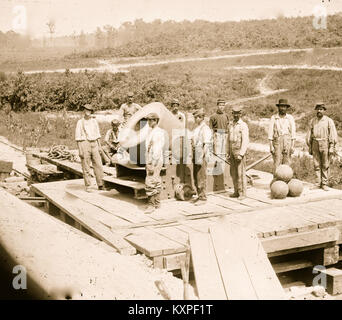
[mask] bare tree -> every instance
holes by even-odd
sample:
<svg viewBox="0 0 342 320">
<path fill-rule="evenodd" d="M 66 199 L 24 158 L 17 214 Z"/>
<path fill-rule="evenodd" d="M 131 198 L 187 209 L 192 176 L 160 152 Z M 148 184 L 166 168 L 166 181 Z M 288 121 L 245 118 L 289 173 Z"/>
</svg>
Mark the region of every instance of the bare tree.
<svg viewBox="0 0 342 320">
<path fill-rule="evenodd" d="M 52 41 L 53 35 L 55 32 L 56 27 L 56 23 L 55 23 L 54 19 L 50 19 L 46 24 L 48 26 L 50 35 L 50 41 L 52 45 Z"/>
</svg>

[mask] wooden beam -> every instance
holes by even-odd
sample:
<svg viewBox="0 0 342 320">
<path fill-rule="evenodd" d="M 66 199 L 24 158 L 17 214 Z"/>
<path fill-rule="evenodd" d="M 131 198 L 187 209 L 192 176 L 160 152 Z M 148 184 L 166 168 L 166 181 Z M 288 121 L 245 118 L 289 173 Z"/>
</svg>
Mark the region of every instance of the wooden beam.
<svg viewBox="0 0 342 320">
<path fill-rule="evenodd" d="M 284 236 L 270 237 L 262 240 L 262 244 L 266 253 L 273 253 L 273 257 L 277 253 L 287 250 L 323 244 L 331 242 L 336 242 L 339 237 L 339 231 L 335 228 L 327 228 L 323 229 L 318 229 L 315 231 L 300 233 L 289 234 Z"/>
</svg>

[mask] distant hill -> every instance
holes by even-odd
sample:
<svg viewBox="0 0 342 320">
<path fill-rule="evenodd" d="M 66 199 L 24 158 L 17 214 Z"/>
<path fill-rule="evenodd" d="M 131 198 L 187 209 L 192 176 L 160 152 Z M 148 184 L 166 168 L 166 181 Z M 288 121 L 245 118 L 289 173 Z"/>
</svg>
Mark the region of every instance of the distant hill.
<svg viewBox="0 0 342 320">
<path fill-rule="evenodd" d="M 131 57 L 151 55 L 153 56 L 175 54 L 193 53 L 217 50 L 221 51 L 235 49 L 287 48 L 320 47 L 333 47 L 342 45 L 342 14 L 337 14 L 327 17 L 327 28 L 318 30 L 313 27 L 314 16 L 290 18 L 281 17 L 277 19 L 240 21 L 241 22 L 210 22 L 201 20 L 177 22 L 171 21 L 162 22 L 158 20 L 148 23 L 138 19 L 134 23 L 126 22 L 118 30 L 107 25 L 103 30 L 98 28 L 95 34 L 87 35 L 89 39 L 88 45 L 92 42 L 94 49 L 77 55 L 81 57 L 104 57 L 108 56 L 125 57 Z"/>
</svg>

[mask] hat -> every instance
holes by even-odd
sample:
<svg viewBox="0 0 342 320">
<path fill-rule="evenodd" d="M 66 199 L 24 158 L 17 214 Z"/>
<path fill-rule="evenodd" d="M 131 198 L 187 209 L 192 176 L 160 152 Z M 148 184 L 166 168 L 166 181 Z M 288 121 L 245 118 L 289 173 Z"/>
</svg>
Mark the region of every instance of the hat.
<svg viewBox="0 0 342 320">
<path fill-rule="evenodd" d="M 134 93 L 132 92 L 128 92 L 127 97 L 133 97 L 134 95 Z"/>
<path fill-rule="evenodd" d="M 117 119 L 112 119 L 111 124 L 114 125 L 120 125 L 121 123 L 121 121 Z"/>
<path fill-rule="evenodd" d="M 221 103 L 224 103 L 225 105 L 225 100 L 221 98 L 217 99 L 217 105 Z"/>
<path fill-rule="evenodd" d="M 154 113 L 151 113 L 147 115 L 146 119 L 149 119 L 147 120 L 152 119 L 159 119 L 159 118 L 158 114 Z"/>
<path fill-rule="evenodd" d="M 204 110 L 202 109 L 203 108 L 199 109 L 193 112 L 193 114 L 194 118 L 204 116 L 205 114 Z"/>
<path fill-rule="evenodd" d="M 287 99 L 279 99 L 279 102 L 275 105 L 278 106 L 283 106 L 281 105 L 285 106 L 290 107 L 290 103 L 289 105 Z"/>
<path fill-rule="evenodd" d="M 317 102 L 315 106 L 315 110 L 317 110 L 318 107 L 322 107 L 325 111 L 326 109 L 325 104 L 322 102 Z"/>
<path fill-rule="evenodd" d="M 94 111 L 94 108 L 89 104 L 85 104 L 83 108 L 91 111 Z"/>
<path fill-rule="evenodd" d="M 174 98 L 173 100 L 172 98 L 171 105 L 175 104 L 179 104 L 178 105 L 180 104 L 179 100 Z"/>
<path fill-rule="evenodd" d="M 241 112 L 243 108 L 243 106 L 237 105 L 238 106 L 233 106 L 232 111 L 233 112 L 237 112 L 235 113 L 240 112 Z"/>
</svg>

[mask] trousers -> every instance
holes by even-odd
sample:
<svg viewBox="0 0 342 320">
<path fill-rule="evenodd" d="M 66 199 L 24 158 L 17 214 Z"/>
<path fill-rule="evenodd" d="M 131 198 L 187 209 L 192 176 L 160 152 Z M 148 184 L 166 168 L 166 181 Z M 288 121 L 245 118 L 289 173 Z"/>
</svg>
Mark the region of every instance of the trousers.
<svg viewBox="0 0 342 320">
<path fill-rule="evenodd" d="M 273 172 L 274 174 L 276 170 L 279 165 L 283 164 L 290 165 L 291 159 L 290 151 L 291 145 L 291 137 L 288 135 L 283 135 L 279 137 L 274 139 L 273 142 L 274 150 L 273 157 L 274 165 Z"/>
<path fill-rule="evenodd" d="M 328 184 L 329 172 L 330 158 L 329 160 L 329 151 L 328 153 L 329 147 L 328 140 L 322 140 L 318 141 L 313 139 L 312 144 L 312 152 L 314 164 L 314 168 L 316 176 L 316 180 L 317 184 L 319 184 L 323 186 Z"/>
<path fill-rule="evenodd" d="M 193 166 L 193 172 L 194 182 L 199 199 L 206 200 L 207 198 L 206 192 L 207 182 L 207 162 L 204 158 L 199 165 L 196 161 L 194 161 Z"/>
<path fill-rule="evenodd" d="M 83 175 L 86 187 L 91 185 L 91 164 L 93 165 L 96 182 L 98 186 L 103 186 L 103 172 L 102 163 L 97 141 L 88 141 L 86 140 L 79 142 L 80 153 L 82 153 L 83 157 L 81 160 Z"/>
<path fill-rule="evenodd" d="M 246 196 L 247 183 L 246 170 L 246 160 L 244 156 L 241 161 L 237 160 L 234 155 L 230 155 L 230 173 L 233 181 L 234 189 L 234 193 L 237 194 Z"/>
<path fill-rule="evenodd" d="M 150 165 L 146 165 L 146 169 L 145 188 L 146 194 L 148 197 L 155 196 L 157 196 L 153 198 L 159 199 L 159 195 L 161 191 L 161 186 L 162 182 L 160 174 L 162 167 L 163 163 L 162 159 L 156 166 Z"/>
</svg>

